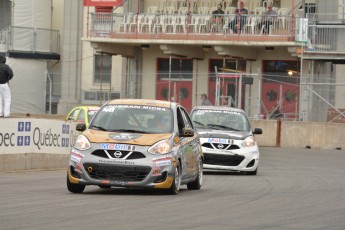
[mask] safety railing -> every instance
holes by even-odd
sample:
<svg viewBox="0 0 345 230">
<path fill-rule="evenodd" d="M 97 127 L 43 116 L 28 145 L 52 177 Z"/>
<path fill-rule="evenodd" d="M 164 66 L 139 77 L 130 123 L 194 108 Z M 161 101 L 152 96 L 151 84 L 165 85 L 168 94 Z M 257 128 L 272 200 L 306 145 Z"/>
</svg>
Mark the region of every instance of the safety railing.
<svg viewBox="0 0 345 230">
<path fill-rule="evenodd" d="M 135 14 L 131 13 L 121 14 L 97 13 L 90 13 L 91 20 L 90 24 L 89 33 L 89 37 L 112 37 L 121 34 L 174 34 L 209 35 L 209 34 L 233 36 L 242 35 L 246 36 L 250 35 L 253 36 L 272 35 L 270 36 L 289 37 L 294 36 L 294 18 L 288 15 L 280 15 L 273 18 L 272 22 L 266 23 L 263 16 L 254 14 L 242 15 L 241 19 L 237 14 L 218 15 L 217 19 L 214 15 L 196 14 Z"/>
<path fill-rule="evenodd" d="M 307 51 L 311 52 L 315 51 L 316 52 L 345 52 L 345 42 L 343 38 L 345 34 L 345 25 L 308 25 L 308 36 Z"/>
<path fill-rule="evenodd" d="M 34 52 L 53 53 L 60 54 L 60 42 L 59 31 L 46 29 L 26 27 L 10 26 L 0 31 L 0 52 L 15 51 Z"/>
</svg>

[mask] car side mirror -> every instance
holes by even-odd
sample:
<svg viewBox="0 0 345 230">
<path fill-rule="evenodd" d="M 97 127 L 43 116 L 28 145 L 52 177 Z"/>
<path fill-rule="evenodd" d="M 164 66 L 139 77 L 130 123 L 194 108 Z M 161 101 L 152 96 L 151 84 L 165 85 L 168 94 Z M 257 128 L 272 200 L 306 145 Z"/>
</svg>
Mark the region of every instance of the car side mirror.
<svg viewBox="0 0 345 230">
<path fill-rule="evenodd" d="M 79 131 L 84 132 L 82 131 L 86 130 L 86 124 L 84 123 L 78 123 L 76 126 L 76 130 Z"/>
<path fill-rule="evenodd" d="M 256 128 L 253 130 L 253 134 L 262 134 L 263 133 L 261 128 Z"/>
<path fill-rule="evenodd" d="M 183 128 L 182 135 L 179 136 L 182 137 L 193 137 L 194 135 L 194 130 L 191 128 Z"/>
</svg>

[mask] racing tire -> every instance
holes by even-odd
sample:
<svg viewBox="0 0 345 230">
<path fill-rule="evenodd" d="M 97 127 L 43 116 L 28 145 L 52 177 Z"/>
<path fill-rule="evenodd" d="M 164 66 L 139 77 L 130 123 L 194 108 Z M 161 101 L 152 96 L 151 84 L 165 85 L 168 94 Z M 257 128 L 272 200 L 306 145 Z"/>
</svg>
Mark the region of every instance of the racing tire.
<svg viewBox="0 0 345 230">
<path fill-rule="evenodd" d="M 203 163 L 201 159 L 199 162 L 198 171 L 198 175 L 196 179 L 194 181 L 187 184 L 187 188 L 190 190 L 199 190 L 201 188 L 203 181 Z"/>
<path fill-rule="evenodd" d="M 84 190 L 86 186 L 84 185 L 74 184 L 70 182 L 68 176 L 67 177 L 67 185 L 68 191 L 72 192 L 73 193 L 82 193 Z"/>
<path fill-rule="evenodd" d="M 175 169 L 174 175 L 173 182 L 171 186 L 167 191 L 168 194 L 173 195 L 177 195 L 179 191 L 181 184 L 181 167 L 179 163 L 178 163 Z"/>
<path fill-rule="evenodd" d="M 255 171 L 249 171 L 245 173 L 248 175 L 257 175 L 257 172 L 258 168 L 256 168 Z"/>
</svg>

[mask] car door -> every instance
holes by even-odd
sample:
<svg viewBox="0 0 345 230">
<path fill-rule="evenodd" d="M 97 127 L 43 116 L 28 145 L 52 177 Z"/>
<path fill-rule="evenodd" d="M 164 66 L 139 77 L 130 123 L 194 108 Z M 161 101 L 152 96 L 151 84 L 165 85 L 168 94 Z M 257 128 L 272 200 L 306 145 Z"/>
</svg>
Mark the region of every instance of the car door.
<svg viewBox="0 0 345 230">
<path fill-rule="evenodd" d="M 195 138 L 193 137 L 181 137 L 179 141 L 179 148 L 181 156 L 182 162 L 181 160 L 182 166 L 182 179 L 186 179 L 190 178 L 195 170 L 195 164 L 193 158 L 193 142 Z M 179 132 L 181 135 L 183 131 L 183 129 L 187 127 L 187 125 L 185 122 L 184 113 L 180 106 L 178 109 L 177 107 L 177 116 Z"/>
<path fill-rule="evenodd" d="M 192 163 L 191 172 L 197 172 L 198 168 L 198 163 L 200 159 L 200 144 L 198 136 L 197 138 L 197 133 L 195 132 L 193 137 L 191 137 L 190 146 L 192 146 Z M 183 117 L 185 125 L 185 126 L 194 130 L 193 124 L 187 111 L 183 108 L 181 108 L 181 110 Z"/>
</svg>

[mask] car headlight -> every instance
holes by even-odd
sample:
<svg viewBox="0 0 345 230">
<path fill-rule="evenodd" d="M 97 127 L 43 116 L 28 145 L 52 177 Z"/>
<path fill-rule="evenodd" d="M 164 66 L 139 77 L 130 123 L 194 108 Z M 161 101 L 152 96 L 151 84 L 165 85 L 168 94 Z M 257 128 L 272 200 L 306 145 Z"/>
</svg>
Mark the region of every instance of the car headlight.
<svg viewBox="0 0 345 230">
<path fill-rule="evenodd" d="M 246 147 L 251 147 L 255 146 L 256 142 L 255 138 L 254 136 L 250 136 L 246 138 L 242 143 L 243 146 Z"/>
<path fill-rule="evenodd" d="M 86 150 L 90 148 L 91 146 L 91 145 L 88 139 L 83 135 L 79 135 L 77 138 L 76 143 L 75 141 L 74 147 L 79 150 Z"/>
<path fill-rule="evenodd" d="M 149 152 L 153 154 L 165 154 L 171 152 L 172 148 L 171 144 L 170 139 L 165 139 L 167 140 L 163 140 L 156 143 L 149 148 L 148 151 Z"/>
</svg>

